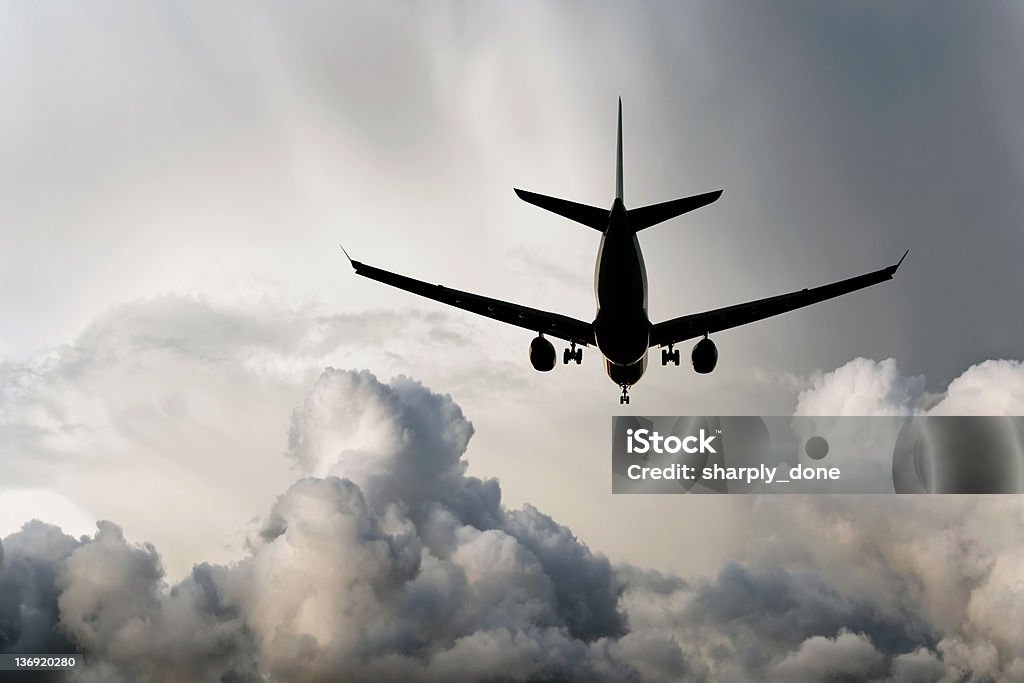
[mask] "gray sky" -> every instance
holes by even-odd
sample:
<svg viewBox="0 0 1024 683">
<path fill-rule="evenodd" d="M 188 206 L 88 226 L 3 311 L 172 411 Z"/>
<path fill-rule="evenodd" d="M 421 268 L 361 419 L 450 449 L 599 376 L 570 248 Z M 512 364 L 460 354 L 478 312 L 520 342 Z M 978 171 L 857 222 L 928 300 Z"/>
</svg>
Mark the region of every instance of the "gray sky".
<svg viewBox="0 0 1024 683">
<path fill-rule="evenodd" d="M 476 429 L 467 453 L 470 475 L 500 478 L 505 505 L 534 504 L 610 559 L 691 577 L 717 571 L 751 541 L 753 501 L 704 497 L 612 497 L 608 464 L 610 416 L 622 409 L 593 349 L 582 364 L 541 376 L 526 361 L 530 335 L 354 276 L 336 247 L 340 241 L 360 260 L 421 278 L 589 320 L 596 234 L 517 200 L 514 186 L 603 206 L 613 196 L 615 102 L 623 97 L 626 201 L 632 207 L 724 187 L 718 203 L 642 234 L 655 320 L 828 282 L 888 265 L 912 249 L 895 282 L 717 336 L 721 364 L 711 377 L 653 363 L 628 409 L 639 414 L 789 414 L 827 372 L 845 368 L 856 394 L 881 381 L 882 393 L 920 374 L 935 395 L 977 380 L 967 369 L 981 361 L 1020 358 L 1024 193 L 1024 90 L 1019 86 L 1024 12 L 1018 4 L 799 2 L 437 4 L 129 3 L 9 4 L 0 9 L 0 221 L 0 537 L 34 515 L 89 535 L 97 518 L 114 520 L 131 541 L 154 541 L 172 579 L 200 561 L 229 562 L 298 474 L 286 457 L 289 425 L 325 366 L 370 370 L 383 381 L 403 373 L 454 399 Z M 991 411 L 1014 410 L 1015 366 L 998 366 L 978 384 L 1007 399 Z M 648 529 L 676 540 L 651 544 Z M 847 365 L 858 357 L 895 364 Z"/>
<path fill-rule="evenodd" d="M 2 85 L 8 105 L 0 129 L 7 152 L 2 163 L 4 347 L 15 354 L 65 342 L 111 303 L 171 291 L 235 298 L 256 292 L 314 299 L 335 310 L 425 305 L 346 275 L 333 246 L 342 239 L 358 257 L 460 286 L 584 316 L 592 315 L 591 278 L 596 236 L 516 200 L 513 184 L 603 205 L 612 193 L 615 96 L 624 96 L 627 199 L 632 206 L 721 187 L 726 193 L 716 205 L 643 235 L 652 280 L 652 316 L 665 317 L 816 283 L 890 263 L 909 247 L 913 254 L 898 284 L 721 336 L 723 360 L 804 371 L 856 356 L 897 356 L 906 367 L 942 384 L 973 361 L 1013 354 L 1022 331 L 1020 317 L 997 315 L 1019 292 L 1020 145 L 1019 7 L 940 4 L 785 3 L 770 9 L 725 3 L 647 5 L 413 6 L 284 7 L 93 3 L 88 9 L 41 5 L 5 8 Z M 452 242 L 463 245 L 458 259 L 446 253 Z"/>
</svg>

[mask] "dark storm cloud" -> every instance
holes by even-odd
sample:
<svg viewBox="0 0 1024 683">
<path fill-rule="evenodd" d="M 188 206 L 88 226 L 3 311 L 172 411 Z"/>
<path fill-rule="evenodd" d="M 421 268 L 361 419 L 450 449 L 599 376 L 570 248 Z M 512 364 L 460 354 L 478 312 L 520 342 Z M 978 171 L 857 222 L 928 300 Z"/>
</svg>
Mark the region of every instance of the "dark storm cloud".
<svg viewBox="0 0 1024 683">
<path fill-rule="evenodd" d="M 765 569 L 729 563 L 711 580 L 701 583 L 696 590 L 690 618 L 696 622 L 706 621 L 735 628 L 734 639 L 738 642 L 781 642 L 791 646 L 819 634 L 833 634 L 844 628 L 870 636 L 876 642 L 883 643 L 887 652 L 902 652 L 922 643 L 931 643 L 932 633 L 928 624 L 911 610 L 892 606 L 886 607 L 870 599 L 858 598 L 837 591 L 816 571 L 787 571 L 779 568 Z"/>
<path fill-rule="evenodd" d="M 223 569 L 197 564 L 188 578 L 168 589 L 158 555 L 152 545 L 127 545 L 119 527 L 109 522 L 100 522 L 94 538 L 72 539 L 53 526 L 34 521 L 6 539 L 14 560 L 0 573 L 0 651 L 22 653 L 88 653 L 96 660 L 73 678 L 77 680 L 221 680 L 222 675 L 238 677 L 232 680 L 247 680 L 245 651 L 252 647 L 236 614 L 221 604 L 210 577 Z"/>
<path fill-rule="evenodd" d="M 0 647 L 4 651 L 65 653 L 74 651 L 69 642 L 53 629 L 59 615 L 57 600 L 59 592 L 56 582 L 56 566 L 68 556 L 77 543 L 74 539 L 61 533 L 59 529 L 34 521 L 26 524 L 23 530 L 4 539 L 7 560 L 3 560 L 4 550 L 0 551 Z"/>
<path fill-rule="evenodd" d="M 77 680 L 255 680 L 263 676 L 299 681 L 354 680 L 546 680 L 897 681 L 1010 680 L 1024 669 L 1019 623 L 1024 607 L 1012 588 L 1024 552 L 1021 508 L 1015 500 L 881 497 L 866 507 L 863 498 L 758 498 L 754 541 L 746 552 L 711 576 L 688 580 L 627 565 L 614 568 L 558 523 L 532 506 L 513 511 L 502 505 L 498 482 L 467 476 L 464 456 L 474 429 L 454 402 L 403 376 L 385 385 L 370 373 L 327 369 L 292 416 L 289 456 L 307 476 L 281 494 L 242 558 L 231 565 L 197 564 L 184 580 L 168 582 L 155 547 L 128 542 L 117 525 L 101 521 L 93 538 L 75 539 L 36 521 L 7 538 L 0 582 L 0 632 L 5 653 L 38 647 L 83 651 L 87 662 Z M 801 398 L 806 406 L 831 382 L 844 380 L 839 372 Z"/>
</svg>

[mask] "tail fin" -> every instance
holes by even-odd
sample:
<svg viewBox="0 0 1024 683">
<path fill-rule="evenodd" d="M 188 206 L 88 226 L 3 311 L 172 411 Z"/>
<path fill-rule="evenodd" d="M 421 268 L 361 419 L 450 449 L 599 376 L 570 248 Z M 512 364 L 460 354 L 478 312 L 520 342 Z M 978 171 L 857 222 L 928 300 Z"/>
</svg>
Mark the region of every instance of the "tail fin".
<svg viewBox="0 0 1024 683">
<path fill-rule="evenodd" d="M 635 231 L 639 231 L 688 212 L 702 207 L 714 202 L 721 196 L 722 190 L 715 191 L 629 210 L 629 219 L 631 228 Z"/>
<path fill-rule="evenodd" d="M 616 183 L 616 196 L 620 201 L 624 201 L 623 186 L 623 171 L 622 148 L 622 110 L 621 97 L 619 97 L 618 112 L 617 145 Z"/>
</svg>

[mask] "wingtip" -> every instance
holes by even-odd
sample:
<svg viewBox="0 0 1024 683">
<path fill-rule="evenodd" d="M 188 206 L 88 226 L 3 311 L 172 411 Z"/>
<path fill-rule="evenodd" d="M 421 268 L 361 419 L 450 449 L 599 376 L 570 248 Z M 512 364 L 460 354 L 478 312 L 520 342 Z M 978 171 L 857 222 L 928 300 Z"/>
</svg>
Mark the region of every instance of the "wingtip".
<svg viewBox="0 0 1024 683">
<path fill-rule="evenodd" d="M 889 266 L 886 270 L 890 279 L 894 276 L 900 267 L 906 257 L 910 253 L 908 248 L 895 265 Z"/>
<path fill-rule="evenodd" d="M 353 266 L 354 268 L 354 261 L 352 258 L 345 249 L 343 245 L 339 244 L 339 246 L 343 253 L 349 261 Z"/>
</svg>

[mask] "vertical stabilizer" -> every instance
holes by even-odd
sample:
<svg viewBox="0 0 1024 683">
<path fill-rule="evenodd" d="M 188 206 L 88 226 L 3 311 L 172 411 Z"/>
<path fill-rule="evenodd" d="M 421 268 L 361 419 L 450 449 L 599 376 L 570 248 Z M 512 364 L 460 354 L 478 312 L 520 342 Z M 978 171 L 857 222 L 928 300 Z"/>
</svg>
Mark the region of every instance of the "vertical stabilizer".
<svg viewBox="0 0 1024 683">
<path fill-rule="evenodd" d="M 619 98 L 618 115 L 617 146 L 616 184 L 616 196 L 619 200 L 623 200 L 623 172 L 622 149 L 622 112 L 621 97 Z"/>
</svg>

